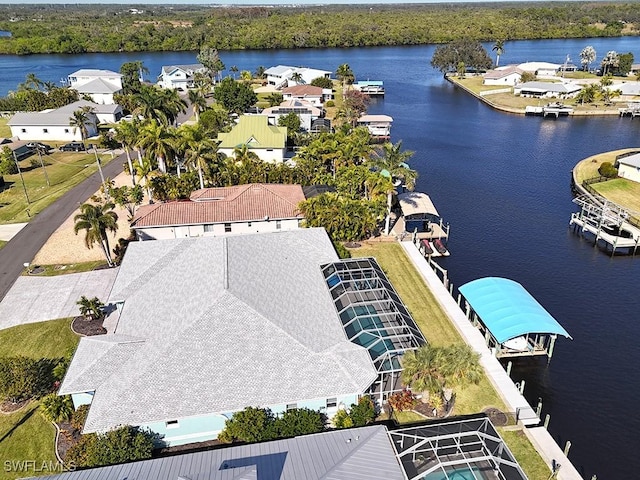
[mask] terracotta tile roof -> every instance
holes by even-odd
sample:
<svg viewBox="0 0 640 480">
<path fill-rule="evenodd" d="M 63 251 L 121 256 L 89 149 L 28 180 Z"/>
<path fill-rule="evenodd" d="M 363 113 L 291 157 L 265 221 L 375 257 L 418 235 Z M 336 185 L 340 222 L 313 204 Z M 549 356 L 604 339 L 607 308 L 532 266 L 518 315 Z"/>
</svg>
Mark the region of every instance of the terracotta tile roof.
<svg viewBox="0 0 640 480">
<path fill-rule="evenodd" d="M 210 188 L 194 191 L 191 196 L 191 201 L 179 201 L 146 205 L 139 207 L 131 224 L 131 228 L 141 228 L 158 226 L 207 224 L 262 220 L 267 216 L 271 219 L 303 218 L 297 205 L 306 199 L 300 185 L 268 184 L 249 184 L 229 187 Z"/>
<path fill-rule="evenodd" d="M 321 96 L 323 89 L 312 85 L 298 85 L 282 89 L 282 93 L 294 96 Z"/>
</svg>

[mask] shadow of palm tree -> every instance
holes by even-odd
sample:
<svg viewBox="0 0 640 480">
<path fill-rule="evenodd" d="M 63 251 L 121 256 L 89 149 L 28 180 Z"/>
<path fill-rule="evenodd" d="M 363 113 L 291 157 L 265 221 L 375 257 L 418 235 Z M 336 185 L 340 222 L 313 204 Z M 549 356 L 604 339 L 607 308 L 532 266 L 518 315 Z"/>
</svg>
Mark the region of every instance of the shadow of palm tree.
<svg viewBox="0 0 640 480">
<path fill-rule="evenodd" d="M 22 416 L 22 418 L 9 429 L 5 434 L 0 437 L 0 443 L 2 443 L 5 439 L 9 437 L 34 414 L 38 407 L 38 405 L 34 406 Z"/>
</svg>

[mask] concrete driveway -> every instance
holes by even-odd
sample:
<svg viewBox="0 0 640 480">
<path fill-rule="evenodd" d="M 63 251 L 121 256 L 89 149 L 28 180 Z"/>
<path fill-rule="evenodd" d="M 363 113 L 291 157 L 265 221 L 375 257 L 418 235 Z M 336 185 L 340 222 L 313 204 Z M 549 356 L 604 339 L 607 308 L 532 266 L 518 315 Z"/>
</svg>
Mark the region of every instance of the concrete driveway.
<svg viewBox="0 0 640 480">
<path fill-rule="evenodd" d="M 75 302 L 83 295 L 90 298 L 96 296 L 102 301 L 106 301 L 116 277 L 118 268 L 114 268 L 83 273 L 62 275 L 50 277 L 20 276 L 0 303 L 0 330 L 18 325 L 75 316 L 79 314 L 78 307 Z"/>
</svg>

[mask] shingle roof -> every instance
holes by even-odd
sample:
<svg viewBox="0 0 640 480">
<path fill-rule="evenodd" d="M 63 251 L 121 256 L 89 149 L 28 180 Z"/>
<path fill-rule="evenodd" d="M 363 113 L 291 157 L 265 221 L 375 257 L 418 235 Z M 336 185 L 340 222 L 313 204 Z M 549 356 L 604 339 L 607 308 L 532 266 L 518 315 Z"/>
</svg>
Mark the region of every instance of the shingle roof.
<svg viewBox="0 0 640 480">
<path fill-rule="evenodd" d="M 281 127 L 270 125 L 266 116 L 258 115 L 244 115 L 239 117 L 239 123 L 228 133 L 219 133 L 218 138 L 221 142 L 218 148 L 235 148 L 246 144 L 248 148 L 281 149 L 285 147 L 287 132 L 286 127 Z"/>
<path fill-rule="evenodd" d="M 122 74 L 113 71 L 100 69 L 81 69 L 69 75 L 69 77 L 89 77 L 93 76 L 98 77 L 114 77 L 121 78 Z"/>
<path fill-rule="evenodd" d="M 322 96 L 323 88 L 311 85 L 295 85 L 295 86 L 284 88 L 281 93 L 294 96 Z"/>
<path fill-rule="evenodd" d="M 628 157 L 623 157 L 618 159 L 618 163 L 635 167 L 640 168 L 640 153 L 635 153 L 637 154 L 626 156 Z"/>
<path fill-rule="evenodd" d="M 115 85 L 101 78 L 97 78 L 75 88 L 79 93 L 89 93 L 87 94 L 96 93 L 114 93 L 123 90 L 117 85 Z"/>
<path fill-rule="evenodd" d="M 121 107 L 116 104 L 98 104 L 84 100 L 79 100 L 63 107 L 56 109 L 39 112 L 18 112 L 6 123 L 9 125 L 28 125 L 38 125 L 51 126 L 56 125 L 69 126 L 70 118 L 76 110 L 80 109 L 85 106 L 90 106 L 95 114 L 106 113 L 113 113 Z"/>
<path fill-rule="evenodd" d="M 172 65 L 162 66 L 161 70 L 162 74 L 169 74 L 177 69 L 181 70 L 191 76 L 196 72 L 205 68 L 202 64 L 198 63 L 197 64 L 177 65 Z"/>
<path fill-rule="evenodd" d="M 364 392 L 376 378 L 376 372 L 366 349 L 347 341 L 319 266 L 338 259 L 324 229 L 301 229 L 293 231 L 228 237 L 207 237 L 130 243 L 109 299 L 112 303 L 126 299 L 114 334 L 126 336 L 128 346 L 122 348 L 106 347 L 88 336 L 81 339 L 77 354 L 60 389 L 61 394 L 72 392 L 79 386 L 95 392 L 85 426 L 84 432 L 102 431 L 123 424 L 139 425 L 155 421 L 236 411 L 250 405 L 281 405 L 309 399 L 319 399 Z M 114 370 L 95 375 L 101 367 Z M 145 341 L 131 344 L 131 338 Z M 195 396 L 184 392 L 199 392 Z"/>
<path fill-rule="evenodd" d="M 265 184 L 249 184 L 239 186 L 211 188 L 194 191 L 191 196 L 191 201 L 183 201 L 153 204 L 139 207 L 131 224 L 132 228 L 144 228 L 154 226 L 185 225 L 194 225 L 262 220 L 267 217 L 272 220 L 296 218 L 303 218 L 297 205 L 306 199 L 300 185 Z"/>
<path fill-rule="evenodd" d="M 517 89 L 529 91 L 544 92 L 566 93 L 570 93 L 578 91 L 582 89 L 580 85 L 569 83 L 549 82 L 531 81 L 516 86 Z"/>
<path fill-rule="evenodd" d="M 523 72 L 521 69 L 514 65 L 510 65 L 505 67 L 487 71 L 483 76 L 486 79 L 500 79 L 512 74 L 522 74 Z"/>
<path fill-rule="evenodd" d="M 181 478 L 195 480 L 231 480 L 254 479 L 285 480 L 290 479 L 303 480 L 368 480 L 373 479 L 402 480 L 406 478 L 396 456 L 385 426 L 378 425 L 354 429 L 340 430 L 273 441 L 159 458 L 132 463 L 63 473 L 47 477 L 47 480 L 109 480 L 132 479 L 177 480 Z"/>
</svg>

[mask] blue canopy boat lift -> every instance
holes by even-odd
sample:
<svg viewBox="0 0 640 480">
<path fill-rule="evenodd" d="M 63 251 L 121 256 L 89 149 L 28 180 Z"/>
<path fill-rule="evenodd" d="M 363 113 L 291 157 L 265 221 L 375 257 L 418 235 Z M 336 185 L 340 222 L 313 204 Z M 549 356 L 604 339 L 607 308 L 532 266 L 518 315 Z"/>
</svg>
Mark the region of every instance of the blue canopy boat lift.
<svg viewBox="0 0 640 480">
<path fill-rule="evenodd" d="M 487 277 L 463 284 L 459 290 L 465 300 L 465 309 L 468 317 L 484 334 L 487 345 L 495 354 L 496 358 L 526 356 L 547 355 L 550 360 L 558 334 L 567 338 L 572 338 L 564 328 L 536 301 L 521 284 L 508 279 L 496 277 Z"/>
</svg>

